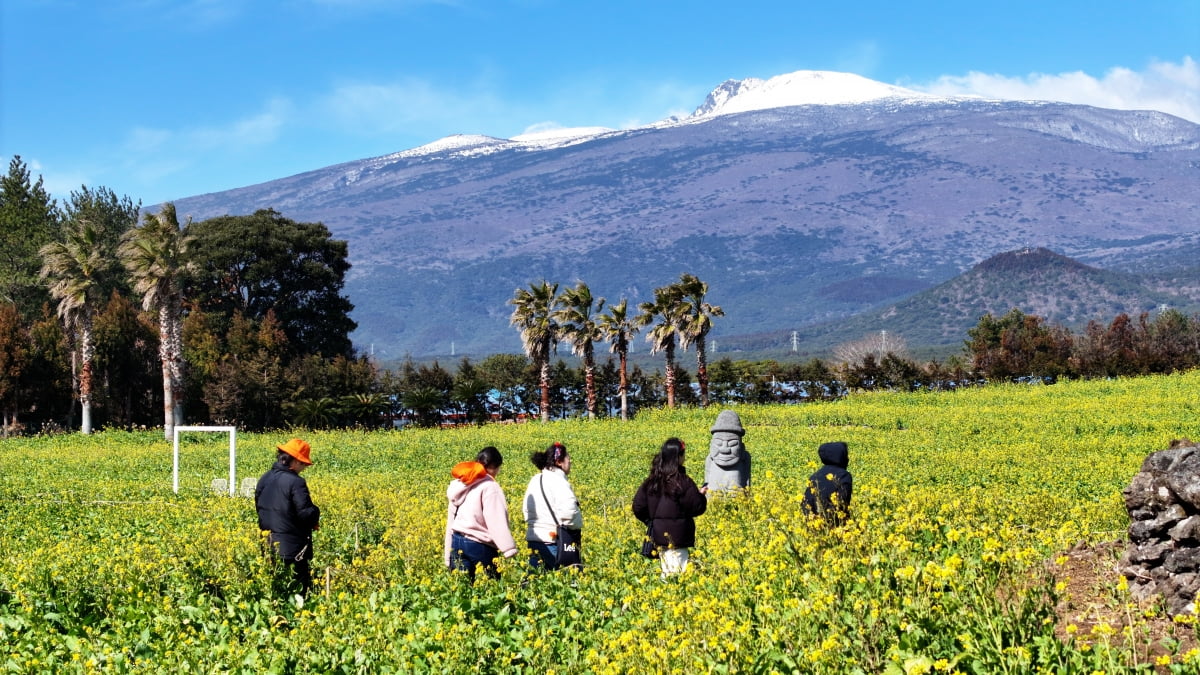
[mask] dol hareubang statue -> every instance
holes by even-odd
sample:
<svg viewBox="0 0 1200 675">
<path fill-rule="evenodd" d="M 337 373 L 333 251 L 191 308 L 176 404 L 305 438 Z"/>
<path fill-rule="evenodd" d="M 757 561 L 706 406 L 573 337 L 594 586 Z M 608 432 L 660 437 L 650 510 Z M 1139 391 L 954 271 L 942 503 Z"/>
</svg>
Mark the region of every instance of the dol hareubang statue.
<svg viewBox="0 0 1200 675">
<path fill-rule="evenodd" d="M 731 410 L 723 410 L 711 428 L 710 450 L 705 463 L 705 481 L 710 491 L 724 491 L 749 488 L 751 478 L 751 457 L 743 443 L 745 432 L 737 413 Z"/>
</svg>

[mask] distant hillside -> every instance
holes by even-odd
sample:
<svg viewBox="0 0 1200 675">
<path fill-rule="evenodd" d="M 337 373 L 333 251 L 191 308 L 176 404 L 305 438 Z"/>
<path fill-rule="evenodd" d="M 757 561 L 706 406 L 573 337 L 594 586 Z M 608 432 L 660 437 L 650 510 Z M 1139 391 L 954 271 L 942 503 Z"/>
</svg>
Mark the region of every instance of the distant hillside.
<svg viewBox="0 0 1200 675">
<path fill-rule="evenodd" d="M 1150 280 L 1129 274 L 1094 268 L 1041 247 L 1001 253 L 980 263 L 967 272 L 897 303 L 857 316 L 804 329 L 799 334 L 808 348 L 825 350 L 882 330 L 901 337 L 911 346 L 961 345 L 969 331 L 986 312 L 998 317 L 1014 308 L 1078 330 L 1094 319 L 1106 323 L 1122 312 L 1135 315 L 1167 306 L 1189 313 L 1200 311 L 1200 302 L 1184 294 L 1165 290 Z M 790 334 L 781 331 L 725 341 L 726 347 L 755 350 L 786 344 Z M 1200 273 L 1190 277 L 1193 288 L 1200 285 Z"/>
<path fill-rule="evenodd" d="M 888 319 L 919 338 L 957 339 L 955 326 L 936 312 L 969 314 L 989 303 L 971 301 L 970 293 L 995 294 L 997 304 L 1029 301 L 1071 321 L 1171 301 L 1170 286 L 1190 283 L 1200 251 L 1200 126 L 1161 113 L 1106 110 L 1066 104 L 905 98 L 904 92 L 829 74 L 807 73 L 763 82 L 724 83 L 711 97 L 708 113 L 629 130 L 575 130 L 507 139 L 462 135 L 390 155 L 341 164 L 245 188 L 177 200 L 179 213 L 199 219 L 272 207 L 291 219 L 324 222 L 336 238 L 348 240 L 352 265 L 345 288 L 355 306 L 356 345 L 386 358 L 517 352 L 521 343 L 508 322 L 513 291 L 544 278 L 567 285 L 586 280 L 598 297 L 647 301 L 654 289 L 690 272 L 710 283 L 710 301 L 726 310 L 712 335 L 722 343 L 737 336 L 797 330 L 808 336 L 830 321 L 858 331 L 855 315 L 894 307 Z M 1038 296 L 1034 282 L 1025 295 L 979 280 L 955 289 L 939 286 L 994 255 L 1027 247 L 1045 247 L 1096 267 L 1158 279 L 1139 291 L 1135 278 L 1077 274 L 1063 297 Z M 769 106 L 771 101 L 847 100 L 854 103 Z M 838 100 L 827 88 L 851 91 Z M 1066 268 L 1041 278 L 1046 286 Z M 815 87 L 813 98 L 795 87 Z M 938 286 L 933 295 L 907 298 Z"/>
</svg>

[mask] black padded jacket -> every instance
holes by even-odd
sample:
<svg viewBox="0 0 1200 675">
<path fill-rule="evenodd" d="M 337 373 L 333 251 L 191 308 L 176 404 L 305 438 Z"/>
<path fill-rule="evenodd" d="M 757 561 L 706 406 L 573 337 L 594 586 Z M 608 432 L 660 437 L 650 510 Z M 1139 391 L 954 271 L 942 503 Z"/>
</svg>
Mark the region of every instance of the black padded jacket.
<svg viewBox="0 0 1200 675">
<path fill-rule="evenodd" d="M 312 502 L 305 479 L 288 469 L 283 461 L 278 461 L 258 481 L 255 493 L 255 501 L 260 529 L 271 531 L 270 539 L 280 557 L 290 560 L 303 553 L 305 557 L 311 557 L 312 543 L 312 531 L 319 525 L 320 509 Z"/>
<path fill-rule="evenodd" d="M 823 462 L 823 466 L 811 475 L 805 491 L 803 503 L 805 510 L 812 515 L 822 515 L 830 524 L 838 525 L 848 517 L 853 487 L 852 476 L 848 470 L 848 448 L 845 442 L 830 442 L 820 445 L 818 452 L 819 459 Z"/>
<path fill-rule="evenodd" d="M 641 521 L 649 525 L 655 545 L 661 547 L 689 548 L 695 546 L 695 517 L 705 513 L 707 506 L 707 500 L 704 494 L 700 492 L 694 481 L 681 470 L 678 493 L 665 495 L 650 494 L 649 479 L 643 482 L 635 495 L 632 506 L 634 515 Z"/>
</svg>

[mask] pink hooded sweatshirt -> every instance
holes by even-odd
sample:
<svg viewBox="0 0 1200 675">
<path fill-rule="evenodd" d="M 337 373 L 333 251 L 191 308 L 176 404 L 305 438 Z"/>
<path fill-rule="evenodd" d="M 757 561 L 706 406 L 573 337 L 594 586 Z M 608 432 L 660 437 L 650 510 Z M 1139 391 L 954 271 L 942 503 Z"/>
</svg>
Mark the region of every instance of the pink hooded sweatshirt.
<svg viewBox="0 0 1200 675">
<path fill-rule="evenodd" d="M 511 557 L 517 553 L 516 545 L 510 530 L 506 500 L 499 485 L 486 471 L 484 466 L 476 461 L 458 463 L 452 470 L 451 475 L 455 478 L 447 487 L 448 513 L 444 547 L 444 562 L 449 567 L 452 533 L 457 532 L 481 543 L 495 547 L 505 557 Z"/>
</svg>

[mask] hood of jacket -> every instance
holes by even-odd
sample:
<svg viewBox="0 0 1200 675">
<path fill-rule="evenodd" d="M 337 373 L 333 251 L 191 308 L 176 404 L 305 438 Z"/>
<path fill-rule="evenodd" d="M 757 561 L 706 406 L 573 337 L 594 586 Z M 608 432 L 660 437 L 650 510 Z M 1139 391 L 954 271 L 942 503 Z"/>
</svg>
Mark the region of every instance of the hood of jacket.
<svg viewBox="0 0 1200 675">
<path fill-rule="evenodd" d="M 844 442 L 827 442 L 819 446 L 818 453 L 818 457 L 823 464 L 844 468 L 848 467 L 848 445 Z"/>
<path fill-rule="evenodd" d="M 451 474 L 454 479 L 447 489 L 447 497 L 451 503 L 457 506 L 461 504 L 471 490 L 476 486 L 485 482 L 493 480 L 481 463 L 473 461 L 461 462 L 453 467 Z"/>
</svg>

